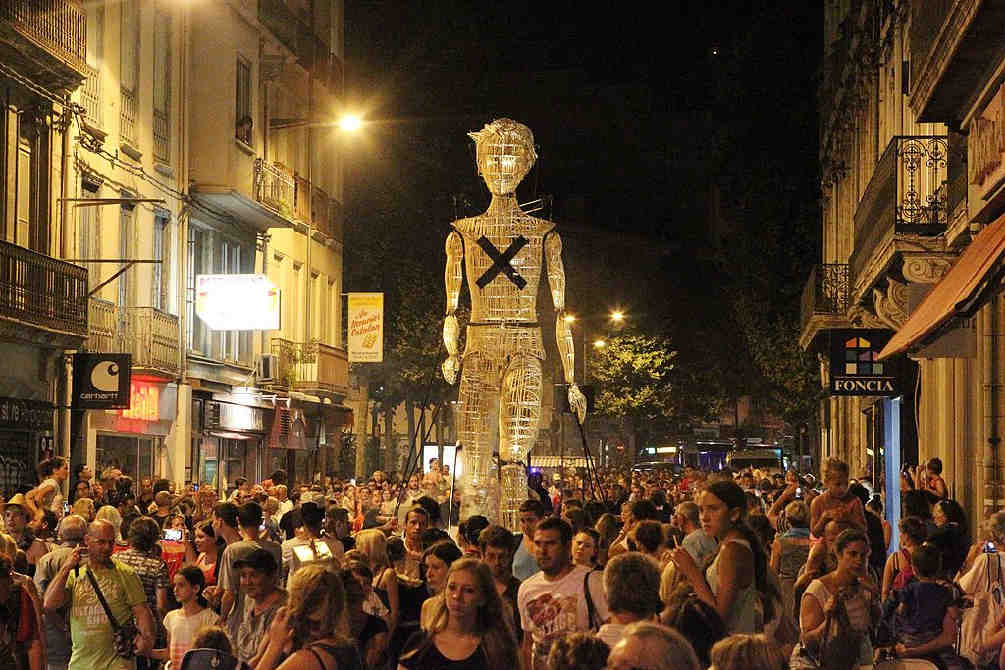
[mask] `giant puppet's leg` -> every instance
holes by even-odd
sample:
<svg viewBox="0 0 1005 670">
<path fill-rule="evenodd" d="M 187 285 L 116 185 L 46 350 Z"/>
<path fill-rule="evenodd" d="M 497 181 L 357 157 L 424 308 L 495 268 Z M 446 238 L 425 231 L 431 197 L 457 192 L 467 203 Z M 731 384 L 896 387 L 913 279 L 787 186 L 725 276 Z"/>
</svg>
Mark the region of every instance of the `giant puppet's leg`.
<svg viewBox="0 0 1005 670">
<path fill-rule="evenodd" d="M 536 441 L 540 423 L 543 385 L 541 360 L 530 355 L 516 355 L 510 359 L 503 377 L 499 413 L 500 445 L 500 459 L 508 463 L 501 468 L 500 522 L 504 527 L 516 531 L 519 527 L 519 506 L 527 497 L 526 460 Z"/>
<path fill-rule="evenodd" d="M 498 369 L 489 358 L 478 352 L 464 356 L 457 408 L 458 438 L 462 449 L 461 454 L 464 470 L 459 487 L 461 499 L 461 518 L 466 518 L 474 514 L 481 514 L 490 518 L 495 504 L 490 499 L 494 489 L 493 440 L 495 424 L 494 402 L 498 394 Z"/>
</svg>

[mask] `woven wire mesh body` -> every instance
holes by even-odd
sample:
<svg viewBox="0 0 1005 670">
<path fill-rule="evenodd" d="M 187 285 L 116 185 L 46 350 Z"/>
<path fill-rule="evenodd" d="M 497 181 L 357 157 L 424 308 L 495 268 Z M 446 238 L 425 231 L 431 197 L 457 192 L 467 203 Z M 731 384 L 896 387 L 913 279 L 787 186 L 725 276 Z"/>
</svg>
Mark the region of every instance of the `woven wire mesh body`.
<svg viewBox="0 0 1005 670">
<path fill-rule="evenodd" d="M 463 242 L 463 261 L 472 308 L 462 360 L 457 415 L 463 463 L 461 518 L 481 513 L 515 530 L 518 522 L 518 507 L 527 497 L 525 462 L 537 439 L 541 418 L 544 348 L 538 321 L 537 290 L 545 267 L 546 245 L 555 224 L 526 214 L 517 206 L 513 191 L 536 160 L 532 133 L 524 126 L 503 118 L 470 135 L 475 140 L 479 171 L 493 195 L 492 205 L 483 215 L 456 221 L 452 226 Z M 448 318 L 460 287 L 459 257 L 455 266 L 447 268 Z M 559 286 L 564 306 L 564 272 L 559 261 L 556 269 L 549 260 L 548 279 L 554 292 Z M 445 343 L 456 337 L 450 318 L 445 326 Z M 448 260 L 454 243 L 448 240 Z M 498 471 L 495 451 L 503 467 Z"/>
</svg>

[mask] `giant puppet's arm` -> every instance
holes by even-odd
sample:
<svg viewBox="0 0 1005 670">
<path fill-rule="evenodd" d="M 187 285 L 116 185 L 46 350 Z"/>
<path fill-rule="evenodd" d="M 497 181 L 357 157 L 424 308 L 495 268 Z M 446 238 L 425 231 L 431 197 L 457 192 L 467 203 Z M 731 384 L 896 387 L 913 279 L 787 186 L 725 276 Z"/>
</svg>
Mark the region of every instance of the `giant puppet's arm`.
<svg viewBox="0 0 1005 670">
<path fill-rule="evenodd" d="M 458 352 L 459 326 L 455 315 L 458 308 L 462 279 L 463 242 L 461 237 L 456 231 L 452 231 L 448 236 L 446 243 L 446 252 L 447 258 L 445 270 L 446 310 L 446 316 L 443 327 L 443 339 L 448 355 L 442 366 L 443 378 L 450 384 L 455 384 L 460 366 L 460 358 Z"/>
<path fill-rule="evenodd" d="M 566 279 L 561 255 L 562 249 L 561 239 L 557 232 L 551 232 L 545 239 L 545 251 L 548 279 L 552 295 L 553 303 L 556 313 L 556 332 L 557 344 L 562 364 L 565 381 L 569 386 L 568 397 L 570 406 L 581 424 L 584 420 L 586 412 L 586 399 L 574 381 L 574 371 L 575 357 L 573 336 L 570 323 L 566 320 L 565 297 Z"/>
</svg>

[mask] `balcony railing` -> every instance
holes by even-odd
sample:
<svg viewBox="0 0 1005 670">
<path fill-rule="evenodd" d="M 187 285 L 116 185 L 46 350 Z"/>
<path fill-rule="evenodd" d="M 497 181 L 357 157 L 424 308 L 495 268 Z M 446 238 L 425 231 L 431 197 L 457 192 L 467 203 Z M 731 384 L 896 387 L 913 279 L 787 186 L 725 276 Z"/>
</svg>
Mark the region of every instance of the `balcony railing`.
<svg viewBox="0 0 1005 670">
<path fill-rule="evenodd" d="M 290 390 L 322 391 L 333 392 L 344 391 L 348 386 L 348 365 L 345 352 L 332 346 L 315 341 L 304 343 L 273 337 L 271 347 L 272 352 L 279 359 L 277 385 Z"/>
<path fill-rule="evenodd" d="M 179 364 L 178 355 L 178 317 L 161 311 L 152 307 L 132 307 L 127 309 L 127 331 L 123 342 L 125 351 L 133 355 L 133 367 L 146 368 L 173 374 L 177 373 Z"/>
<path fill-rule="evenodd" d="M 849 269 L 847 264 L 821 264 L 813 268 L 802 293 L 801 310 L 802 329 L 804 329 L 813 316 L 821 315 L 837 317 L 845 315 L 848 309 L 849 291 Z"/>
<path fill-rule="evenodd" d="M 254 169 L 254 183 L 255 197 L 257 201 L 287 218 L 294 216 L 295 186 L 294 180 L 288 169 L 277 163 L 268 163 L 260 158 L 255 160 Z"/>
<path fill-rule="evenodd" d="M 30 250 L 5 241 L 0 241 L 0 317 L 40 328 L 78 336 L 84 338 L 88 333 L 87 269 Z"/>
<path fill-rule="evenodd" d="M 100 72 L 93 68 L 88 67 L 88 73 L 81 90 L 81 103 L 85 110 L 88 123 L 98 128 L 102 128 L 101 101 L 101 95 Z"/>
<path fill-rule="evenodd" d="M 74 69 L 80 72 L 86 71 L 86 14 L 82 3 L 76 0 L 3 0 L 0 4 L 0 20 L 9 24 L 19 33 L 59 60 L 67 63 Z"/>
<path fill-rule="evenodd" d="M 133 146 L 138 147 L 136 130 L 137 108 L 137 100 L 135 92 L 122 86 L 121 91 L 120 134 L 120 140 Z"/>
<path fill-rule="evenodd" d="M 86 344 L 88 351 L 103 353 L 115 352 L 119 350 L 117 337 L 118 325 L 118 312 L 117 305 L 113 302 L 95 297 L 90 297 L 88 305 L 88 340 Z"/>
<path fill-rule="evenodd" d="M 855 249 L 850 260 L 851 281 L 855 282 L 878 247 L 886 237 L 894 234 L 937 235 L 945 231 L 947 224 L 947 189 L 944 185 L 948 177 L 948 142 L 946 136 L 894 136 L 882 155 L 855 213 Z"/>
</svg>

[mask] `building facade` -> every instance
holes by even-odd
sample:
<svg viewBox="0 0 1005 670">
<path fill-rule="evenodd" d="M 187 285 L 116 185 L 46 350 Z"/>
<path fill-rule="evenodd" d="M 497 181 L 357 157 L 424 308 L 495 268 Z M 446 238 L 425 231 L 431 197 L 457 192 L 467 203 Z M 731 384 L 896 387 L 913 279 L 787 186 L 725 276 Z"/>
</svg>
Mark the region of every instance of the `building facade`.
<svg viewBox="0 0 1005 670">
<path fill-rule="evenodd" d="M 74 131 L 69 96 L 86 77 L 86 20 L 82 4 L 74 0 L 56 0 L 44 4 L 49 11 L 42 11 L 38 0 L 12 0 L 0 4 L 0 247 L 0 353 L 5 369 L 0 378 L 0 493 L 7 496 L 35 482 L 34 464 L 58 450 L 61 437 L 69 432 L 69 413 L 57 409 L 65 404 L 69 362 L 64 353 L 79 348 L 87 336 L 87 269 L 64 261 L 73 246 L 66 215 L 67 175 L 72 158 L 67 139 Z"/>
<path fill-rule="evenodd" d="M 818 351 L 825 394 L 820 411 L 822 456 L 837 456 L 852 464 L 853 475 L 870 472 L 876 484 L 883 485 L 891 518 L 899 517 L 900 469 L 938 456 L 951 493 L 975 523 L 1003 499 L 997 450 L 1000 413 L 998 387 L 1004 373 L 998 350 L 1002 325 L 992 260 L 983 268 L 970 257 L 981 250 L 971 244 L 1001 214 L 987 165 L 998 165 L 1004 145 L 987 140 L 988 118 L 995 117 L 1004 63 L 996 41 L 1005 25 L 1002 12 L 974 1 L 890 2 L 832 0 L 825 7 L 825 56 L 820 93 L 822 200 L 822 257 L 804 289 L 801 345 Z M 944 297 L 961 275 L 977 289 L 964 288 Z M 932 316 L 942 304 L 945 314 Z"/>
<path fill-rule="evenodd" d="M 71 457 L 98 470 L 116 466 L 132 477 L 158 477 L 228 487 L 239 476 L 262 480 L 276 469 L 295 469 L 301 478 L 324 471 L 327 453 L 317 447 L 338 442 L 348 413 L 343 404 L 349 380 L 341 333 L 341 157 L 330 129 L 321 127 L 342 103 L 342 12 L 338 0 L 276 0 L 179 3 L 165 0 L 87 3 L 86 79 L 74 97 L 79 113 L 70 138 L 70 191 L 79 204 L 70 215 L 73 260 L 88 270 L 89 292 L 87 351 L 132 353 L 132 405 L 129 410 L 86 411 Z M 222 330 L 203 321 L 196 308 L 199 275 L 265 275 L 280 291 L 282 310 L 279 330 Z M 302 119 L 304 128 L 286 128 L 291 118 Z"/>
</svg>

